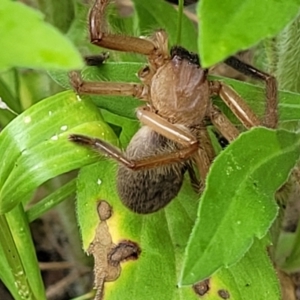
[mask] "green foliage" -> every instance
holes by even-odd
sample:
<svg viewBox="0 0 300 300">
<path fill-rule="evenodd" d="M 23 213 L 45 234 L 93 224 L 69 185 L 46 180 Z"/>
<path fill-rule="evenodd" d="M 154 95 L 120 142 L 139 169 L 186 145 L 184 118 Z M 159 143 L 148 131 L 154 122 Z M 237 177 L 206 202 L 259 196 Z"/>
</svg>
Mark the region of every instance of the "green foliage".
<svg viewBox="0 0 300 300">
<path fill-rule="evenodd" d="M 170 5 L 167 3 L 155 1 L 141 1 L 135 0 L 134 3 L 137 15 L 138 25 L 142 34 L 144 30 L 146 33 L 150 33 L 159 28 L 163 28 L 168 32 L 170 45 L 173 45 L 177 43 L 178 36 L 177 35 L 177 24 L 178 14 L 174 9 L 170 9 Z M 182 19 L 182 24 L 181 45 L 192 51 L 196 52 L 197 48 L 197 45 L 195 37 L 196 31 L 196 27 L 191 23 L 185 15 Z M 164 15 L 167 11 L 169 16 Z"/>
<path fill-rule="evenodd" d="M 77 191 L 77 209 L 84 250 L 87 250 L 94 237 L 99 221 L 96 210 L 96 204 L 99 199 L 107 200 L 113 208 L 113 214 L 108 223 L 113 241 L 132 240 L 138 243 L 142 250 L 139 260 L 123 263 L 120 279 L 105 287 L 105 299 L 147 299 L 199 299 L 190 285 L 210 276 L 210 293 L 205 295 L 202 299 L 216 299 L 220 290 L 225 290 L 235 299 L 280 299 L 278 282 L 266 249 L 271 242 L 268 232 L 277 214 L 277 207 L 274 198 L 275 191 L 286 181 L 291 169 L 298 159 L 299 147 L 299 134 L 283 130 L 268 130 L 261 127 L 244 133 L 217 157 L 208 176 L 206 189 L 200 201 L 186 180 L 179 195 L 165 209 L 150 215 L 137 215 L 124 208 L 119 199 L 115 187 L 116 167 L 115 163 L 88 149 L 70 143 L 68 139 L 69 133 L 81 133 L 107 140 L 114 145 L 125 147 L 139 126 L 134 113 L 136 107 L 144 104 L 137 100 L 123 97 L 77 96 L 71 91 L 56 93 L 53 86 L 45 99 L 26 110 L 6 126 L 0 134 L 0 156 L 3 162 L 0 174 L 0 277 L 16 299 L 45 299 L 44 290 L 30 233 L 28 223 L 49 210 L 70 195 Z M 256 43 L 264 37 L 276 34 L 294 15 L 296 2 L 285 10 L 276 5 L 265 14 L 264 3 L 256 3 L 251 30 L 247 30 L 239 23 L 229 23 L 245 18 L 245 12 L 254 11 L 249 1 L 238 11 L 240 2 L 232 0 L 225 9 L 211 7 L 213 2 L 203 0 L 199 6 L 201 17 L 201 39 L 200 52 L 206 65 L 217 61 L 227 55 Z M 0 11 L 12 9 L 13 13 L 0 18 L 0 29 L 18 14 L 28 13 L 28 21 L 37 23 L 30 37 L 20 44 L 24 48 L 16 48 L 12 33 L 3 35 L 5 52 L 17 56 L 18 60 L 6 59 L 1 66 L 69 69 L 80 67 L 80 61 L 70 42 L 53 27 L 41 21 L 41 16 L 31 9 L 16 2 L 5 1 Z M 125 20 L 114 16 L 114 25 L 127 31 L 143 34 L 158 28 L 165 28 L 170 36 L 171 45 L 177 41 L 177 14 L 173 7 L 159 0 L 146 1 L 134 1 L 135 7 L 134 14 Z M 0 96 L 17 112 L 37 101 L 37 95 L 41 95 L 39 82 L 49 82 L 39 73 L 26 81 L 21 73 L 14 68 L 0 77 Z M 84 54 L 100 51 L 87 43 L 86 21 L 87 7 L 74 0 L 64 20 L 58 17 L 64 14 L 54 0 L 49 5 L 46 18 L 63 31 Z M 142 65 L 140 56 L 118 56 L 114 54 L 111 61 L 100 67 L 85 67 L 82 72 L 83 79 L 94 81 L 137 81 L 136 74 Z M 37 188 L 46 181 L 59 175 L 81 167 L 76 185 L 73 178 L 29 209 L 24 209 Z M 296 126 L 300 118 L 299 94 L 282 91 L 279 95 L 280 125 L 286 127 Z M 220 78 L 239 92 L 260 117 L 264 108 L 264 88 L 229 79 Z M 183 17 L 181 39 L 183 45 L 196 52 L 197 36 L 191 21 Z M 51 77 L 64 88 L 70 89 L 68 75 L 63 71 L 50 71 Z M 232 122 L 238 122 L 217 97 L 214 102 L 226 113 Z M 299 265 L 298 254 L 291 246 L 288 252 L 294 254 L 288 262 L 290 269 L 293 261 Z M 12 118 L 6 113 L 0 112 L 2 128 Z M 18 34 L 24 39 L 26 26 L 20 22 Z M 42 47 L 46 47 L 51 55 L 41 57 Z M 237 43 L 236 34 L 228 29 L 237 28 L 241 43 Z M 218 38 L 211 33 L 220 25 Z M 272 23 L 281 10 L 280 22 Z M 41 7 L 47 8 L 48 3 L 41 1 Z M 74 13 L 75 17 L 73 23 L 69 20 Z M 293 245 L 299 245 L 296 236 Z M 40 35 L 46 35 L 48 39 L 41 39 Z M 222 17 L 216 13 L 226 13 Z"/>
<path fill-rule="evenodd" d="M 14 206 L 27 197 L 41 184 L 47 180 L 61 174 L 77 168 L 83 165 L 83 156 L 86 163 L 90 163 L 97 159 L 97 155 L 87 155 L 87 152 L 82 149 L 74 150 L 74 146 L 67 140 L 70 133 L 76 133 L 91 131 L 90 134 L 94 134 L 98 131 L 104 138 L 112 138 L 112 131 L 103 121 L 99 112 L 93 104 L 87 99 L 83 101 L 72 92 L 68 91 L 49 98 L 35 105 L 19 116 L 1 132 L 0 143 L 5 151 L 2 156 L 5 163 L 1 170 L 0 212 L 5 213 L 11 210 Z"/>
<path fill-rule="evenodd" d="M 265 250 L 270 241 L 265 238 L 261 240 L 255 239 L 253 244 L 242 259 L 229 268 L 223 268 L 211 277 L 209 281 L 210 291 L 202 298 L 206 300 L 211 300 L 220 299 L 220 292 L 228 293 L 232 299 L 255 299 L 259 300 L 272 299 L 280 299 L 280 292 L 278 284 L 278 280 L 272 264 Z"/>
<path fill-rule="evenodd" d="M 185 261 L 182 279 L 182 284 L 191 284 L 205 279 L 221 267 L 229 267 L 241 259 L 249 249 L 253 243 L 254 238 L 263 239 L 277 215 L 278 208 L 274 200 L 274 194 L 288 178 L 290 171 L 299 158 L 299 134 L 279 130 L 275 131 L 263 128 L 255 128 L 243 134 L 230 145 L 217 157 L 207 179 L 207 187 L 201 199 L 197 219 L 187 247 L 187 257 Z M 233 184 L 229 185 L 226 179 L 228 176 Z M 214 247 L 211 245 L 219 245 Z"/>
<path fill-rule="evenodd" d="M 71 91 L 67 91 L 43 100 L 20 115 L 3 130 L 0 135 L 1 155 L 3 163 L 0 174 L 1 189 L 0 193 L 1 197 L 0 208 L 3 225 L 0 234 L 0 244 L 4 249 L 0 259 L 3 265 L 10 263 L 9 267 L 1 268 L 0 273 L 1 280 L 5 280 L 13 275 L 15 278 L 7 285 L 13 294 L 18 293 L 19 286 L 14 286 L 14 281 L 19 282 L 25 294 L 33 294 L 31 285 L 42 285 L 38 267 L 25 213 L 21 202 L 26 203 L 31 197 L 33 192 L 43 183 L 49 179 L 61 174 L 98 160 L 98 156 L 82 148 L 74 150 L 74 146 L 67 140 L 70 133 L 84 133 L 97 136 L 98 135 L 113 142 L 115 138 L 113 132 L 103 120 L 95 105 L 86 98 L 84 102 Z M 51 201 L 41 207 L 41 203 L 30 209 L 27 216 L 38 215 L 44 213 L 62 200 L 55 191 L 56 197 Z M 38 292 L 39 297 L 28 299 L 43 299 L 42 292 Z M 66 196 L 74 191 L 75 185 L 72 190 L 67 190 Z M 28 276 L 35 271 L 35 277 Z M 23 299 L 20 294 L 16 299 Z M 33 280 L 28 282 L 27 277 Z M 7 238 L 12 236 L 12 240 Z"/>
<path fill-rule="evenodd" d="M 263 39 L 274 37 L 281 30 L 296 16 L 299 10 L 300 0 L 289 0 L 288 6 L 286 2 L 274 0 L 270 1 L 248 0 L 241 1 L 233 0 L 220 2 L 214 1 L 202 1 L 198 7 L 198 16 L 201 23 L 199 34 L 199 49 L 204 67 L 208 67 L 218 62 L 223 60 L 230 55 L 234 54 L 238 51 L 247 49 L 253 46 Z"/>
<path fill-rule="evenodd" d="M 78 199 L 77 203 L 78 219 L 82 231 L 83 245 L 86 250 L 93 240 L 99 219 L 96 210 L 97 199 L 105 199 L 113 208 L 113 215 L 109 220 L 109 226 L 114 241 L 124 240 L 132 240 L 138 243 L 142 250 L 138 261 L 129 262 L 123 265 L 121 275 L 116 284 L 107 287 L 105 291 L 107 299 L 119 299 L 121 294 L 126 299 L 150 299 L 154 298 L 161 299 L 197 299 L 190 288 L 176 289 L 178 278 L 178 273 L 184 253 L 184 249 L 195 219 L 198 198 L 192 190 L 187 181 L 182 190 L 181 194 L 165 209 L 150 215 L 137 215 L 125 208 L 120 201 L 115 189 L 115 178 L 116 166 L 110 162 L 104 161 L 82 168 L 78 180 Z M 127 288 L 134 281 L 136 287 L 131 289 Z M 151 281 L 146 274 L 153 274 Z"/>
<path fill-rule="evenodd" d="M 26 67 L 50 69 L 70 69 L 79 68 L 83 66 L 82 58 L 71 43 L 56 29 L 43 21 L 41 13 L 30 8 L 19 2 L 4 1 L 1 6 L 0 11 L 0 25 L 2 54 L 0 58 L 0 70 L 15 66 Z"/>
</svg>

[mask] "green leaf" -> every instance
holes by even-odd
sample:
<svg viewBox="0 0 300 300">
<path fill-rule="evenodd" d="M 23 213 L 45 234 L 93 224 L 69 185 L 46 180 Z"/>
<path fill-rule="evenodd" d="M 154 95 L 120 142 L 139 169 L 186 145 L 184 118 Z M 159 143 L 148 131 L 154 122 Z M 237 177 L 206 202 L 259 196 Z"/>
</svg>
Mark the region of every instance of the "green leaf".
<svg viewBox="0 0 300 300">
<path fill-rule="evenodd" d="M 120 144 L 125 146 L 129 143 L 134 134 L 137 132 L 140 127 L 140 123 L 138 120 L 134 120 L 126 118 L 120 116 L 109 112 L 110 111 L 102 110 L 102 113 L 104 120 L 110 124 L 117 126 L 122 129 L 119 135 Z"/>
<path fill-rule="evenodd" d="M 47 180 L 68 171 L 99 160 L 99 155 L 91 152 L 68 141 L 68 134 L 73 133 L 89 134 L 93 136 L 99 136 L 112 142 L 116 139 L 112 130 L 104 123 L 98 110 L 88 98 L 84 101 L 70 90 L 53 96 L 38 103 L 16 118 L 0 133 L 0 155 L 2 159 L 2 167 L 0 171 L 0 220 L 1 224 L 0 239 L 0 266 L 1 264 L 0 276 L 16 299 L 24 299 L 25 295 L 31 299 L 43 299 L 44 290 L 41 279 L 34 248 L 28 225 L 28 220 L 21 203 L 25 203 L 33 191 L 41 184 Z M 55 192 L 55 201 L 49 196 L 46 200 L 31 209 L 27 216 L 31 219 L 50 208 L 54 205 L 49 200 L 56 203 L 75 190 L 75 185 L 71 182 Z"/>
<path fill-rule="evenodd" d="M 96 161 L 99 155 L 95 153 L 92 154 L 82 147 L 77 147 L 68 141 L 68 135 L 71 133 L 83 133 L 93 135 L 99 134 L 102 138 L 111 140 L 115 139 L 114 133 L 110 127 L 104 123 L 100 114 L 96 107 L 87 98 L 83 101 L 71 91 L 67 91 L 56 95 L 44 100 L 33 106 L 20 115 L 3 130 L 0 135 L 0 142 L 1 146 L 0 153 L 3 163 L 0 173 L 0 212 L 4 213 L 12 209 L 14 206 L 25 198 L 41 184 L 47 180 L 61 174 L 80 167 L 81 166 Z"/>
<path fill-rule="evenodd" d="M 281 299 L 279 284 L 277 276 L 271 261 L 267 254 L 267 246 L 266 241 L 262 240 L 262 241 L 255 239 L 253 245 L 240 261 L 229 268 L 223 268 L 215 274 L 208 280 L 209 290 L 201 299 L 205 300 L 226 299 L 224 296 L 222 299 L 221 295 L 227 295 L 229 299 L 248 299 L 263 300 L 268 299 L 277 300 Z"/>
<path fill-rule="evenodd" d="M 0 271 L 0 277 L 12 294 L 16 300 L 29 299 L 38 299 L 42 300 L 46 299 L 44 287 L 42 280 L 40 271 L 37 260 L 29 226 L 23 206 L 19 203 L 15 208 L 5 215 L 0 215 L 1 230 L 0 233 L 0 264 L 2 267 Z"/>
<path fill-rule="evenodd" d="M 150 1 L 141 1 L 135 0 L 134 3 L 135 8 L 138 18 L 138 26 L 142 34 L 146 31 L 148 35 L 148 31 L 153 32 L 161 28 L 165 30 L 169 36 L 170 45 L 175 45 L 177 42 L 178 20 L 178 13 L 170 4 L 163 1 L 156 0 Z M 182 45 L 191 51 L 197 51 L 196 38 L 196 32 L 195 27 L 191 20 L 187 18 L 187 16 L 183 14 L 182 21 L 182 26 L 181 41 Z"/>
<path fill-rule="evenodd" d="M 52 193 L 44 198 L 40 201 L 31 207 L 30 208 L 27 212 L 27 216 L 28 222 L 31 222 L 40 217 L 49 210 L 51 209 L 60 203 L 67 198 L 74 194 L 76 189 L 76 180 L 74 179 L 68 182 L 68 183 L 57 189 Z"/>
<path fill-rule="evenodd" d="M 23 67 L 51 69 L 75 69 L 83 67 L 83 62 L 79 53 L 68 39 L 67 39 L 56 29 L 43 21 L 43 17 L 41 13 L 19 2 L 7 1 L 1 4 L 0 11 L 0 31 L 1 33 L 0 40 L 2 52 L 0 58 L 0 70 L 15 66 Z"/>
<path fill-rule="evenodd" d="M 185 261 L 181 276 L 181 284 L 185 285 L 194 283 L 210 276 L 221 267 L 227 267 L 237 262 L 251 246 L 255 237 L 260 239 L 265 236 L 277 214 L 277 206 L 274 199 L 275 192 L 287 179 L 289 174 L 299 157 L 300 143 L 300 134 L 279 130 L 275 131 L 264 128 L 255 128 L 243 134 L 223 151 L 216 159 L 209 173 L 207 180 L 207 185 L 200 202 L 197 220 L 188 244 Z M 228 177 L 233 184 L 228 184 Z"/>
<path fill-rule="evenodd" d="M 274 40 L 269 41 L 271 45 L 267 48 L 268 51 L 269 65 L 274 68 L 274 73 L 273 73 L 276 77 L 279 84 L 279 88 L 285 90 L 296 92 L 300 92 L 300 82 L 298 76 L 298 68 L 295 62 L 299 61 L 300 55 L 298 50 L 300 46 L 300 33 L 297 29 L 299 28 L 300 16 L 298 15 L 296 19 L 287 26 L 284 29 L 276 38 L 276 43 L 274 48 Z"/>
<path fill-rule="evenodd" d="M 116 165 L 111 161 L 101 161 L 101 162 L 82 168 L 78 178 L 77 213 L 83 241 L 83 247 L 86 251 L 94 237 L 99 220 L 96 209 L 98 200 L 106 200 L 113 207 L 113 215 L 107 222 L 114 243 L 124 240 L 130 240 L 136 242 L 142 250 L 141 254 L 137 260 L 124 262 L 122 266 L 121 276 L 115 281 L 105 285 L 105 296 L 107 300 L 120 299 L 120 294 L 124 300 L 135 299 L 156 299 L 177 300 L 198 299 L 190 286 L 179 290 L 176 286 L 178 279 L 178 273 L 186 244 L 196 216 L 196 209 L 198 196 L 192 190 L 188 182 L 184 184 L 180 194 L 167 208 L 150 215 L 138 215 L 128 210 L 121 202 L 116 192 Z M 134 288 L 128 290 L 128 286 L 134 282 Z M 149 279 L 149 273 L 154 275 Z"/>
<path fill-rule="evenodd" d="M 221 1 L 214 1 L 204 0 L 199 2 L 198 11 L 198 16 L 200 21 L 199 32 L 199 49 L 202 65 L 206 67 L 210 66 L 241 50 L 245 50 L 256 44 L 262 39 L 275 36 L 281 30 L 298 14 L 300 1 L 298 0 L 290 0 L 287 5 L 286 1 L 269 0 L 271 1 L 250 0 L 238 1 L 240 0 Z"/>
</svg>

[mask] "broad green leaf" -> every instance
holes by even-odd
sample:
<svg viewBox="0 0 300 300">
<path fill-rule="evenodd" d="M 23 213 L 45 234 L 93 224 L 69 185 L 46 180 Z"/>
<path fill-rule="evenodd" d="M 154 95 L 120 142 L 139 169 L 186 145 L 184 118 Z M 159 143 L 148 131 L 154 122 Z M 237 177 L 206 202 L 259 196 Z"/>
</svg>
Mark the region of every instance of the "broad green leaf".
<svg viewBox="0 0 300 300">
<path fill-rule="evenodd" d="M 84 65 L 79 53 L 68 39 L 67 39 L 56 29 L 43 21 L 43 15 L 38 11 L 36 11 L 20 2 L 6 1 L 1 4 L 0 11 L 0 31 L 1 33 L 0 40 L 2 52 L 0 58 L 0 69 L 4 69 L 15 66 L 45 69 L 67 69 L 65 70 L 80 68 Z"/>
<path fill-rule="evenodd" d="M 199 30 L 199 49 L 202 65 L 206 67 L 210 66 L 241 50 L 245 50 L 256 44 L 261 40 L 266 38 L 275 36 L 281 30 L 299 13 L 300 0 L 291 0 L 288 2 L 273 0 L 268 1 L 248 0 L 241 1 L 237 0 L 223 1 L 214 1 L 204 0 L 199 2 L 198 11 L 198 16 L 200 21 Z"/>
<path fill-rule="evenodd" d="M 286 181 L 291 170 L 299 158 L 300 142 L 300 134 L 281 130 L 271 130 L 264 128 L 255 128 L 243 134 L 223 151 L 216 159 L 209 173 L 207 180 L 207 185 L 200 202 L 197 220 L 187 247 L 186 257 L 181 276 L 181 284 L 185 285 L 194 283 L 210 276 L 221 267 L 228 267 L 240 260 L 241 258 L 251 246 L 255 237 L 260 239 L 265 236 L 277 214 L 277 206 L 274 199 L 275 192 Z M 231 184 L 227 183 L 229 178 Z"/>
<path fill-rule="evenodd" d="M 211 277 L 206 283 L 209 287 L 209 290 L 200 298 L 204 300 L 227 299 L 237 300 L 246 299 L 264 300 L 267 299 L 277 300 L 281 299 L 278 279 L 271 261 L 267 254 L 267 246 L 264 240 L 260 241 L 256 239 L 250 249 L 240 261 L 229 268 L 223 268 Z"/>
<path fill-rule="evenodd" d="M 114 139 L 113 131 L 103 122 L 100 114 L 96 107 L 87 98 L 83 101 L 71 91 L 68 91 L 51 97 L 35 105 L 20 115 L 3 130 L 0 135 L 1 150 L 0 153 L 3 163 L 0 172 L 0 212 L 4 213 L 8 211 L 21 201 L 36 188 L 45 181 L 58 175 L 77 168 L 85 164 L 93 162 L 97 159 L 98 155 L 92 154 L 82 147 L 78 147 L 68 141 L 68 134 L 73 133 L 99 134 L 105 139 Z"/>
<path fill-rule="evenodd" d="M 164 299 L 169 300 L 182 299 L 198 299 L 190 286 L 182 289 L 177 289 L 178 276 L 185 246 L 196 216 L 197 196 L 188 184 L 184 184 L 181 194 L 165 209 L 151 215 L 140 215 L 130 212 L 121 202 L 116 192 L 116 164 L 111 161 L 101 161 L 101 162 L 82 168 L 78 177 L 77 196 L 77 213 L 83 241 L 83 247 L 85 251 L 93 240 L 99 220 L 96 210 L 98 200 L 106 200 L 113 207 L 113 215 L 107 222 L 114 243 L 124 240 L 130 240 L 138 243 L 142 251 L 137 260 L 123 263 L 120 277 L 116 281 L 105 284 L 105 299 L 120 299 L 121 294 L 123 299 Z M 127 288 L 134 283 L 134 288 Z"/>
<path fill-rule="evenodd" d="M 134 5 L 138 19 L 138 26 L 144 36 L 146 30 L 147 35 L 148 34 L 162 28 L 166 31 L 169 36 L 170 44 L 171 46 L 177 44 L 178 18 L 178 12 L 169 4 L 163 1 L 156 0 L 152 1 L 142 1 L 134 0 Z M 191 51 L 197 51 L 196 36 L 196 32 L 195 27 L 191 20 L 188 19 L 187 16 L 183 15 L 182 22 L 181 45 L 185 47 Z"/>
</svg>

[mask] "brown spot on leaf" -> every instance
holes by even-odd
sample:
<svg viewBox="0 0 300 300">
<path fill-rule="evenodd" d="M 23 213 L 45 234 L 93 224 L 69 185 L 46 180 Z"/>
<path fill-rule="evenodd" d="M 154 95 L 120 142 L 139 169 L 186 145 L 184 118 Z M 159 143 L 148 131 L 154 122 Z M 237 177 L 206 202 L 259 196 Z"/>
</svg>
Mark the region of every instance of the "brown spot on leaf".
<svg viewBox="0 0 300 300">
<path fill-rule="evenodd" d="M 218 291 L 218 295 L 223 299 L 229 299 L 230 297 L 230 295 L 228 291 L 226 290 L 221 289 L 221 290 Z"/>
<path fill-rule="evenodd" d="M 112 213 L 112 208 L 106 201 L 102 200 L 98 202 L 97 210 L 99 217 L 101 221 L 105 221 L 109 219 L 111 217 Z"/>
<path fill-rule="evenodd" d="M 137 243 L 135 243 L 131 241 L 125 240 L 127 241 L 122 241 L 118 243 L 118 245 L 113 248 L 108 255 L 108 259 L 112 265 L 115 265 L 128 260 L 134 260 L 138 259 L 139 255 L 141 252 L 141 250 Z"/>
<path fill-rule="evenodd" d="M 97 210 L 100 221 L 96 229 L 94 238 L 87 251 L 87 253 L 93 255 L 94 259 L 94 287 L 97 291 L 94 300 L 102 300 L 104 295 L 104 286 L 105 282 L 114 281 L 120 276 L 121 270 L 120 263 L 130 259 L 137 259 L 141 251 L 138 245 L 131 241 L 122 241 L 116 245 L 114 244 L 106 221 L 112 216 L 112 208 L 106 201 L 102 200 L 97 204 Z"/>
<path fill-rule="evenodd" d="M 204 296 L 209 290 L 210 289 L 209 284 L 209 279 L 206 279 L 206 280 L 199 282 L 193 285 L 193 289 L 196 294 L 200 296 Z"/>
</svg>

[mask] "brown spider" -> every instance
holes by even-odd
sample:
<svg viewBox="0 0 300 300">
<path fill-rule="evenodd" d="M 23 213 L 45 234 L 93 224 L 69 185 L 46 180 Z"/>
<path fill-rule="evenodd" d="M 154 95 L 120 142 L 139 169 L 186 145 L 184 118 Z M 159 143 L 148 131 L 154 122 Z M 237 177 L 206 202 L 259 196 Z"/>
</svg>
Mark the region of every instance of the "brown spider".
<svg viewBox="0 0 300 300">
<path fill-rule="evenodd" d="M 215 154 L 206 129 L 206 123 L 208 119 L 215 127 L 229 142 L 233 140 L 239 135 L 239 131 L 211 101 L 212 96 L 219 95 L 246 129 L 256 126 L 263 125 L 274 129 L 277 124 L 277 87 L 275 78 L 254 68 L 233 57 L 226 58 L 225 63 L 245 74 L 264 81 L 266 85 L 266 106 L 264 120 L 260 120 L 238 94 L 228 86 L 219 81 L 208 81 L 207 76 L 208 71 L 202 68 L 197 54 L 192 53 L 181 47 L 175 46 L 168 52 L 168 38 L 166 32 L 162 30 L 156 31 L 149 39 L 105 33 L 102 29 L 102 21 L 108 0 L 96 0 L 89 14 L 89 26 L 91 43 L 109 49 L 143 54 L 147 56 L 148 65 L 140 70 L 138 76 L 142 83 L 92 82 L 84 82 L 77 73 L 72 71 L 71 78 L 72 83 L 78 94 L 122 95 L 135 97 L 146 102 L 146 106 L 137 109 L 136 116 L 143 125 L 131 140 L 125 152 L 123 152 L 104 141 L 99 139 L 76 134 L 69 136 L 72 142 L 92 147 L 97 150 L 116 160 L 119 164 L 117 179 L 117 188 L 120 198 L 124 205 L 135 212 L 144 214 L 154 212 L 166 206 L 178 193 L 182 185 L 185 172 L 188 171 L 193 188 L 197 193 L 202 190 L 204 181 Z M 202 180 L 198 180 L 194 170 L 195 166 L 199 171 Z"/>
</svg>

